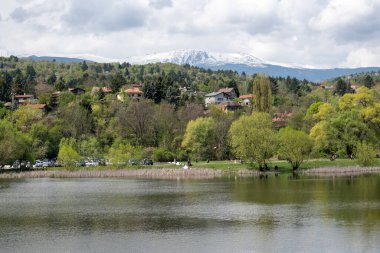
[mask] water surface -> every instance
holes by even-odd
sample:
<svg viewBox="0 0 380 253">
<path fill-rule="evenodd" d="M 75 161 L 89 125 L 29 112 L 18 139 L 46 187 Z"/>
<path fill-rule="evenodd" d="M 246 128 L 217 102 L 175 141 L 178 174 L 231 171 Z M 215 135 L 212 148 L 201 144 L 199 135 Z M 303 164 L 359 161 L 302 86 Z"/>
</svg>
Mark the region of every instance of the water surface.
<svg viewBox="0 0 380 253">
<path fill-rule="evenodd" d="M 163 180 L 99 179 L 36 179 L 0 181 L 0 252 L 178 252 L 361 252 L 380 252 L 380 175 L 373 175 L 339 178 L 313 178 L 307 177 L 296 179 L 285 175 L 262 178 L 169 181 Z"/>
</svg>

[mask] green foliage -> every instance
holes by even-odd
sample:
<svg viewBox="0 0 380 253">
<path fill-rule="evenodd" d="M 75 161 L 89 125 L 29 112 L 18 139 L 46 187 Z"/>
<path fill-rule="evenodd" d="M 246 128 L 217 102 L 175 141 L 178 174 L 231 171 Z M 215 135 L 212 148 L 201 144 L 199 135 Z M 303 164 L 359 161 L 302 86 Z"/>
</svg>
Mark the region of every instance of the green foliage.
<svg viewBox="0 0 380 253">
<path fill-rule="evenodd" d="M 357 144 L 357 150 L 356 155 L 359 165 L 366 167 L 371 166 L 373 166 L 375 161 L 376 153 L 374 149 L 373 145 L 364 142 Z"/>
<path fill-rule="evenodd" d="M 67 139 L 63 138 L 60 143 L 59 148 L 58 159 L 62 165 L 66 167 L 75 166 L 76 164 L 80 159 L 81 158 L 77 151 L 73 148 L 76 144 L 75 140 L 71 139 Z"/>
<path fill-rule="evenodd" d="M 15 119 L 15 124 L 19 130 L 25 132 L 29 131 L 33 124 L 37 123 L 41 120 L 43 116 L 43 112 L 39 109 L 29 107 L 25 106 L 21 106 L 13 113 L 14 121 Z"/>
<path fill-rule="evenodd" d="M 350 83 L 345 81 L 341 78 L 339 78 L 335 85 L 334 89 L 334 93 L 340 96 L 342 96 L 347 93 L 351 93 L 352 91 Z"/>
<path fill-rule="evenodd" d="M 253 87 L 253 92 L 255 95 L 255 100 L 254 98 L 255 105 L 255 109 L 260 112 L 264 112 L 269 113 L 271 109 L 272 105 L 272 97 L 271 86 L 269 78 L 265 76 L 261 75 L 257 75 L 254 80 Z"/>
<path fill-rule="evenodd" d="M 215 131 L 215 121 L 211 118 L 197 118 L 196 120 L 192 120 L 188 123 L 184 137 L 182 143 L 182 147 L 186 148 L 193 154 L 195 159 L 208 159 L 212 158 L 212 154 L 214 153 L 215 135 L 217 134 Z"/>
<path fill-rule="evenodd" d="M 154 150 L 153 155 L 153 160 L 154 160 L 158 162 L 168 162 L 173 161 L 175 156 L 174 155 L 173 153 L 163 148 L 158 148 Z"/>
<path fill-rule="evenodd" d="M 284 128 L 279 131 L 278 136 L 279 145 L 278 152 L 279 156 L 287 160 L 292 166 L 293 170 L 297 170 L 306 157 L 310 154 L 313 146 L 312 140 L 305 132 L 292 129 L 293 128 Z"/>
<path fill-rule="evenodd" d="M 276 150 L 277 146 L 275 134 L 272 128 L 272 123 L 269 114 L 263 113 L 254 113 L 250 116 L 242 116 L 237 120 L 233 122 L 230 131 L 230 139 L 233 150 L 238 157 L 251 161 L 255 161 L 259 165 L 259 169 L 265 169 L 267 164 L 267 160 L 273 156 Z"/>
<path fill-rule="evenodd" d="M 59 94 L 58 99 L 58 104 L 60 108 L 65 107 L 70 103 L 74 101 L 75 101 L 76 97 L 75 95 L 69 92 L 63 92 Z"/>
<path fill-rule="evenodd" d="M 27 136 L 22 133 L 17 131 L 10 123 L 4 120 L 0 120 L 0 144 L 1 142 L 0 149 L 0 166 L 3 166 L 9 164 L 11 165 L 14 161 L 19 160 L 33 160 L 30 150 L 30 146 L 31 142 Z"/>
<path fill-rule="evenodd" d="M 126 144 L 122 142 L 118 141 L 111 146 L 111 147 L 108 151 L 106 158 L 114 165 L 118 166 L 119 165 L 123 165 L 127 164 L 128 160 L 131 159 L 141 159 L 142 157 L 143 151 L 141 147 L 135 147 L 129 144 Z"/>
</svg>

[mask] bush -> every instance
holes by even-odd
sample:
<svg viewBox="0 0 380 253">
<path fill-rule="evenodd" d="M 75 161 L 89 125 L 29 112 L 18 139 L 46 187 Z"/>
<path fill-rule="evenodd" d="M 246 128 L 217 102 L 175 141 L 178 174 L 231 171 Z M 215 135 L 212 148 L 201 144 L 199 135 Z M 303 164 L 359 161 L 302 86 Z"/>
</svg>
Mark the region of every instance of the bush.
<svg viewBox="0 0 380 253">
<path fill-rule="evenodd" d="M 157 148 L 153 153 L 153 159 L 158 162 L 166 162 L 173 161 L 174 159 L 174 154 L 171 152 L 163 148 Z"/>
<path fill-rule="evenodd" d="M 374 165 L 376 154 L 376 153 L 372 145 L 364 142 L 363 143 L 359 143 L 357 147 L 357 157 L 359 165 L 362 166 L 366 167 Z"/>
</svg>

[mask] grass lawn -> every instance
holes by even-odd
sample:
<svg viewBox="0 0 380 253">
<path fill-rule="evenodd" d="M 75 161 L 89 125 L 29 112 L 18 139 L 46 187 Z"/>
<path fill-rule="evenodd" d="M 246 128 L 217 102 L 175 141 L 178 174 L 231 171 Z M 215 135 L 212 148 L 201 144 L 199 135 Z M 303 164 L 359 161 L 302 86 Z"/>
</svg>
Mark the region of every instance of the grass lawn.
<svg viewBox="0 0 380 253">
<path fill-rule="evenodd" d="M 249 169 L 253 167 L 255 169 L 257 168 L 256 164 L 252 164 L 246 163 L 241 164 L 238 160 L 236 162 L 227 160 L 225 161 L 211 161 L 208 163 L 205 161 L 200 161 L 198 162 L 192 161 L 193 168 L 218 169 L 235 171 L 243 169 Z M 302 163 L 300 169 L 307 169 L 325 167 L 337 167 L 358 166 L 357 160 L 343 159 L 336 159 L 335 161 L 331 161 L 328 159 L 310 159 Z M 168 163 L 156 163 L 152 166 L 142 165 L 124 166 L 120 167 L 114 166 L 107 166 L 85 167 L 71 167 L 66 169 L 75 171 L 76 170 L 101 170 L 124 169 L 167 169 L 174 168 L 181 169 L 184 165 L 175 165 Z M 270 169 L 273 170 L 276 165 L 281 172 L 289 172 L 292 170 L 290 165 L 287 161 L 279 160 L 270 160 L 268 164 Z M 374 166 L 380 167 L 380 159 L 376 159 Z M 51 168 L 48 170 L 59 170 L 63 169 L 62 167 L 60 168 Z"/>
<path fill-rule="evenodd" d="M 301 164 L 300 169 L 305 169 L 325 167 L 341 167 L 354 166 L 358 166 L 357 160 L 345 159 L 338 159 L 331 161 L 328 159 L 313 159 L 305 161 Z M 250 164 L 245 164 L 235 163 L 232 161 L 211 161 L 208 163 L 204 161 L 198 162 L 193 162 L 193 166 L 199 168 L 223 169 L 232 169 L 230 170 L 246 169 L 250 168 Z M 271 170 L 276 166 L 282 171 L 291 171 L 291 166 L 287 161 L 279 160 L 271 160 L 268 164 Z M 380 166 L 380 159 L 376 159 L 374 166 Z"/>
</svg>

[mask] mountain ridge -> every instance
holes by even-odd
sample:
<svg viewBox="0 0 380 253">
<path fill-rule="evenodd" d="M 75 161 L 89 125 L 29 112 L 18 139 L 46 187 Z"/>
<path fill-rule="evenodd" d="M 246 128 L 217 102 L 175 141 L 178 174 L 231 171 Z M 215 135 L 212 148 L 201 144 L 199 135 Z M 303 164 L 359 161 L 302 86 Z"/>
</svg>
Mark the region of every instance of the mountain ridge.
<svg viewBox="0 0 380 253">
<path fill-rule="evenodd" d="M 56 57 L 50 57 L 50 60 L 54 59 L 57 61 L 62 58 L 62 61 L 68 61 L 79 62 L 83 60 L 97 62 L 127 62 L 140 65 L 152 63 L 172 63 L 182 65 L 187 64 L 213 70 L 229 70 L 236 71 L 240 73 L 244 72 L 247 74 L 256 74 L 261 73 L 271 76 L 286 77 L 288 76 L 300 79 L 306 79 L 310 81 L 317 82 L 341 76 L 373 71 L 379 71 L 380 67 L 337 68 L 309 68 L 296 66 L 296 65 L 267 62 L 249 54 L 243 53 L 217 53 L 199 50 L 189 49 L 183 49 L 166 52 L 149 54 L 142 56 L 131 56 L 124 59 L 113 59 L 105 58 L 93 55 L 77 55 L 82 59 L 74 58 Z M 32 60 L 49 60 L 49 56 L 38 57 L 33 55 Z"/>
</svg>

